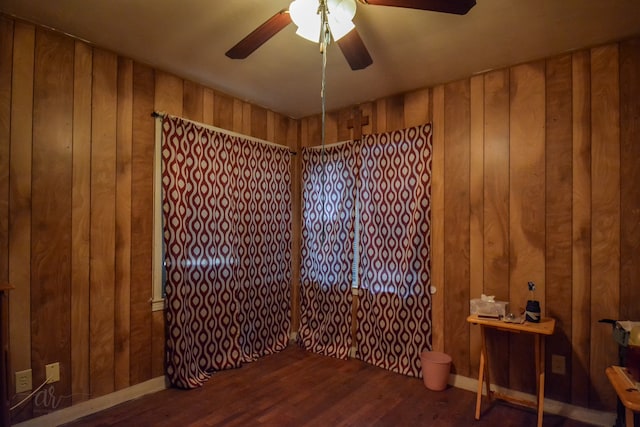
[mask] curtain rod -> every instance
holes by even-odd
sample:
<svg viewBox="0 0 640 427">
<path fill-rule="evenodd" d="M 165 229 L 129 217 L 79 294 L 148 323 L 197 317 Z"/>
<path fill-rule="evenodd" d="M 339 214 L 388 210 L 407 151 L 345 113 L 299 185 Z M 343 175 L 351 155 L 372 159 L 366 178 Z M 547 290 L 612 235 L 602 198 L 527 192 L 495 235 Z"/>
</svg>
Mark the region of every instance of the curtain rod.
<svg viewBox="0 0 640 427">
<path fill-rule="evenodd" d="M 228 134 L 250 139 L 252 139 L 258 142 L 265 143 L 269 145 L 286 148 L 285 146 L 250 136 L 234 132 L 203 123 L 179 117 L 180 119 L 202 126 L 218 131 L 222 131 Z M 151 113 L 151 117 L 156 118 L 163 118 L 170 115 L 168 113 L 154 111 Z M 296 156 L 297 152 L 289 149 L 290 154 Z"/>
</svg>

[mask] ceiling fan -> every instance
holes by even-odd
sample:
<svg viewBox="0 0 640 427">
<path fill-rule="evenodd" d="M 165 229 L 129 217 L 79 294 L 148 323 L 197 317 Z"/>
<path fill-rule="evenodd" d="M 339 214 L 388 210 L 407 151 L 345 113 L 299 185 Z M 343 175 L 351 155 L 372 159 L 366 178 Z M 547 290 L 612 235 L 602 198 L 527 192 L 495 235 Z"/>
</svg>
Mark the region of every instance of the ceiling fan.
<svg viewBox="0 0 640 427">
<path fill-rule="evenodd" d="M 258 27 L 225 53 L 231 59 L 243 59 L 247 57 L 259 47 L 293 21 L 299 26 L 298 34 L 311 40 L 312 38 L 300 33 L 301 26 L 300 19 L 291 15 L 299 15 L 298 11 L 300 3 L 309 3 L 311 0 L 297 0 L 292 2 L 288 10 L 281 10 Z M 332 35 L 353 71 L 367 68 L 373 61 L 365 45 L 357 31 L 351 23 L 351 19 L 355 13 L 355 0 L 329 0 L 329 14 L 334 12 L 333 5 L 337 16 L 339 8 L 347 9 L 349 25 L 345 34 L 337 34 L 331 24 Z M 464 15 L 476 4 L 476 0 L 357 0 L 361 3 L 368 5 L 400 7 L 404 8 L 439 12 L 453 14 Z M 319 30 L 316 34 L 316 42 L 319 36 Z M 313 1 L 316 5 L 320 2 Z"/>
</svg>

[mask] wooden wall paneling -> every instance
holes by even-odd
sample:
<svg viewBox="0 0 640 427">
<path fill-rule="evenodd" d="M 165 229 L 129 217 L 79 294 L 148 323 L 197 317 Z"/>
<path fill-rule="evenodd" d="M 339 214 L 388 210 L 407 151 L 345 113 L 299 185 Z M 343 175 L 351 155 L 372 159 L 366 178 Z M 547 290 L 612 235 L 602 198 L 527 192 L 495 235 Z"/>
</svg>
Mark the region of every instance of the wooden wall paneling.
<svg viewBox="0 0 640 427">
<path fill-rule="evenodd" d="M 251 127 L 252 110 L 254 107 L 250 104 L 246 102 L 241 102 L 242 108 L 242 120 L 241 129 L 237 132 L 247 135 L 252 136 L 252 125 Z"/>
<path fill-rule="evenodd" d="M 375 113 L 375 119 L 373 133 L 378 133 L 387 132 L 389 129 L 387 122 L 387 114 L 386 110 L 387 102 L 387 98 L 377 99 L 374 103 L 375 107 L 374 115 Z"/>
<path fill-rule="evenodd" d="M 33 25 L 16 22 L 13 37 L 13 60 L 7 60 L 6 64 L 14 67 L 8 74 L 11 87 L 10 122 L 10 134 L 0 139 L 7 144 L 6 153 L 0 154 L 0 158 L 6 159 L 6 168 L 2 167 L 8 174 L 8 221 L 8 266 L 8 282 L 16 288 L 9 293 L 10 343 L 11 354 L 9 368 L 14 372 L 31 368 L 31 327 L 30 292 L 31 224 L 31 189 L 33 90 L 34 56 L 35 29 Z M 14 376 L 10 372 L 8 376 L 10 395 L 15 391 Z"/>
<path fill-rule="evenodd" d="M 173 115 L 200 122 L 205 121 L 205 90 L 200 86 L 191 82 L 183 80 L 173 75 L 161 72 L 156 72 L 153 102 L 155 111 L 164 111 Z M 166 340 L 165 333 L 164 310 L 159 310 L 151 312 L 151 354 L 150 359 L 151 377 L 161 376 L 164 372 L 165 352 L 165 344 Z M 153 163 L 144 164 L 145 173 L 153 173 Z M 214 99 L 210 99 L 211 104 L 211 120 L 213 120 Z M 153 197 L 147 202 L 151 203 L 152 209 L 160 209 L 160 206 L 153 206 Z M 162 254 L 155 254 L 156 257 Z M 152 146 L 155 142 L 155 137 Z"/>
<path fill-rule="evenodd" d="M 484 246 L 484 161 L 484 76 L 473 76 L 470 81 L 470 128 L 469 191 L 470 206 L 469 229 L 469 298 L 479 298 L 483 292 L 484 262 L 483 252 Z M 471 327 L 469 337 L 470 357 L 469 364 L 470 368 L 469 375 L 477 378 L 479 366 L 479 357 L 481 346 L 481 335 L 478 327 Z"/>
<path fill-rule="evenodd" d="M 116 141 L 116 207 L 115 266 L 115 302 L 114 389 L 119 390 L 130 385 L 130 343 L 129 339 L 130 323 L 131 262 L 131 165 L 133 118 L 132 114 L 133 102 L 133 60 L 118 57 L 117 82 L 117 118 Z"/>
<path fill-rule="evenodd" d="M 151 113 L 154 107 L 154 92 L 155 82 L 153 69 L 134 62 L 133 75 L 133 120 L 134 125 L 132 143 L 132 199 L 132 203 L 131 306 L 130 357 L 130 384 L 134 385 L 152 378 L 152 317 L 150 303 L 152 296 L 152 244 L 153 222 L 153 162 L 155 125 Z"/>
<path fill-rule="evenodd" d="M 11 101 L 12 93 L 12 67 L 14 22 L 0 15 L 0 250 L 2 254 L 0 258 L 0 282 L 8 282 L 9 278 L 9 190 L 10 144 Z"/>
<path fill-rule="evenodd" d="M 571 361 L 572 351 L 571 340 L 572 324 L 571 311 L 567 309 L 572 300 L 572 271 L 569 267 L 572 262 L 572 161 L 573 157 L 572 136 L 572 59 L 571 54 L 549 60 L 546 64 L 546 126 L 546 162 L 546 260 L 545 299 L 546 313 L 557 320 L 555 333 L 546 340 L 547 366 L 551 367 L 551 354 L 566 357 L 566 372 L 571 372 Z M 571 384 L 565 375 L 553 374 L 549 368 L 546 377 L 549 397 L 564 401 L 571 401 Z"/>
<path fill-rule="evenodd" d="M 572 304 L 571 308 L 572 328 L 571 332 L 573 353 L 571 367 L 571 403 L 588 408 L 590 389 L 590 331 L 593 323 L 591 317 L 591 166 L 591 139 L 590 124 L 591 120 L 590 61 L 589 50 L 572 54 L 572 174 Z"/>
<path fill-rule="evenodd" d="M 468 311 L 470 278 L 469 272 L 470 230 L 470 180 L 470 83 L 468 79 L 445 85 L 444 152 L 444 270 L 446 291 L 444 310 L 444 318 L 446 326 L 444 337 L 445 351 L 454 357 L 453 363 L 456 374 L 469 376 L 469 325 L 466 321 L 466 315 Z"/>
<path fill-rule="evenodd" d="M 620 71 L 621 157 L 621 236 L 620 319 L 640 319 L 640 286 L 637 281 L 640 276 L 640 222 L 638 218 L 640 210 L 640 189 L 637 184 L 640 180 L 640 169 L 637 164 L 640 157 L 640 145 L 637 140 L 640 133 L 640 83 L 638 77 L 640 73 L 640 39 L 634 39 L 620 43 Z"/>
<path fill-rule="evenodd" d="M 267 117 L 266 118 L 266 141 L 275 141 L 276 137 L 276 115 L 273 111 L 267 110 L 266 113 Z"/>
<path fill-rule="evenodd" d="M 216 92 L 214 95 L 214 120 L 213 124 L 214 126 L 229 130 L 233 130 L 234 124 L 234 102 L 232 98 L 226 95 Z"/>
<path fill-rule="evenodd" d="M 249 118 L 250 122 L 250 131 L 249 135 L 258 138 L 265 140 L 268 140 L 268 131 L 267 114 L 267 110 L 261 107 L 255 106 L 251 106 L 250 114 Z"/>
<path fill-rule="evenodd" d="M 426 88 L 410 92 L 404 95 L 404 114 L 403 121 L 405 127 L 412 127 L 431 122 L 430 121 L 429 99 L 430 93 L 430 89 Z"/>
<path fill-rule="evenodd" d="M 345 141 L 353 139 L 354 129 L 353 117 L 355 112 L 358 108 L 356 106 L 351 108 L 346 108 L 339 111 L 337 117 L 336 135 L 335 140 L 336 142 L 341 141 Z M 350 119 L 352 127 L 349 129 L 349 123 Z"/>
<path fill-rule="evenodd" d="M 432 350 L 441 352 L 445 350 L 445 335 L 448 331 L 445 327 L 445 298 L 447 289 L 445 283 L 445 192 L 445 101 L 444 86 L 440 85 L 433 88 L 433 149 L 432 166 L 431 211 L 431 284 L 436 288 L 436 293 L 432 295 Z"/>
<path fill-rule="evenodd" d="M 368 124 L 362 127 L 362 134 L 369 134 L 374 133 L 376 119 L 375 116 L 375 105 L 371 102 L 367 102 L 369 103 L 364 103 L 359 105 L 358 107 L 361 111 L 363 118 L 368 117 Z"/>
<path fill-rule="evenodd" d="M 31 351 L 33 384 L 41 384 L 45 379 L 45 364 L 60 362 L 60 382 L 52 384 L 54 396 L 69 396 L 71 392 L 70 371 L 70 288 L 72 151 L 73 87 L 74 41 L 67 37 L 45 30 L 37 29 L 35 39 L 33 126 L 31 273 Z M 36 402 L 33 415 L 39 415 L 70 404 L 70 399 L 62 399 L 57 408 L 46 402 Z"/>
<path fill-rule="evenodd" d="M 325 144 L 333 144 L 339 141 L 338 136 L 338 132 L 339 120 L 337 112 L 327 112 L 325 116 Z M 322 118 L 321 114 L 317 114 L 318 120 L 320 124 L 319 130 L 322 130 L 321 122 L 322 124 Z M 320 145 L 321 141 L 321 134 L 319 134 L 319 140 L 318 144 Z"/>
<path fill-rule="evenodd" d="M 402 129 L 406 127 L 404 121 L 404 95 L 401 94 L 390 97 L 386 99 L 386 121 L 387 127 L 386 131 L 391 131 L 398 130 Z"/>
<path fill-rule="evenodd" d="M 71 362 L 72 400 L 74 404 L 89 399 L 90 393 L 89 335 L 90 286 L 91 192 L 91 126 L 92 76 L 93 50 L 88 44 L 76 40 L 75 45 L 74 74 L 72 186 L 72 216 L 71 287 Z"/>
<path fill-rule="evenodd" d="M 90 388 L 92 397 L 101 396 L 114 391 L 114 370 L 115 278 L 115 245 L 116 159 L 117 99 L 117 75 L 118 67 L 116 55 L 99 49 L 94 49 L 93 56 L 92 117 L 91 178 L 91 227 L 90 290 Z"/>
<path fill-rule="evenodd" d="M 232 126 L 229 130 L 239 133 L 249 134 L 247 132 L 243 132 L 243 102 L 237 99 L 232 98 Z"/>
<path fill-rule="evenodd" d="M 591 288 L 592 297 L 591 316 L 592 322 L 604 318 L 619 319 L 620 301 L 620 121 L 618 45 L 609 45 L 591 50 L 591 80 L 592 194 L 592 219 Z M 615 395 L 606 377 L 601 374 L 606 367 L 617 362 L 617 347 L 611 337 L 611 330 L 603 325 L 594 324 L 591 330 L 591 379 L 596 391 L 591 397 L 591 407 L 612 409 Z"/>
<path fill-rule="evenodd" d="M 180 117 L 191 118 L 186 116 L 186 111 L 185 100 L 189 97 L 189 102 L 193 104 L 194 95 L 186 95 L 184 91 L 189 90 L 198 91 L 193 86 L 193 84 L 189 85 L 189 89 L 186 88 L 186 84 L 179 78 L 174 75 L 165 72 L 157 71 L 155 73 L 153 107 L 155 111 L 161 112 Z M 189 108 L 198 111 L 198 107 L 190 104 Z"/>
<path fill-rule="evenodd" d="M 182 108 L 184 117 L 188 119 L 202 123 L 203 121 L 203 106 L 204 88 L 198 84 L 188 80 L 184 80 L 183 85 L 183 104 Z"/>
<path fill-rule="evenodd" d="M 484 294 L 495 296 L 497 300 L 509 301 L 509 73 L 507 69 L 490 72 L 484 75 L 484 195 L 483 256 Z M 488 349 L 491 353 L 491 365 L 492 381 L 503 386 L 508 386 L 509 371 L 503 368 L 509 364 L 509 334 L 499 333 L 492 330 L 487 332 L 487 341 Z M 512 307 L 513 311 L 518 307 Z"/>
<path fill-rule="evenodd" d="M 214 91 L 209 88 L 204 88 L 203 97 L 203 123 L 214 126 Z"/>
<path fill-rule="evenodd" d="M 535 298 L 540 301 L 543 315 L 547 312 L 545 301 L 545 66 L 544 62 L 536 62 L 511 68 L 510 85 L 510 215 L 510 288 L 509 292 L 512 308 L 524 308 L 529 297 L 527 282 L 532 280 L 536 285 Z M 522 366 L 534 366 L 532 337 L 515 334 L 510 337 L 510 385 L 517 390 L 535 392 L 535 376 Z"/>
<path fill-rule="evenodd" d="M 308 146 L 321 146 L 321 131 L 322 127 L 320 116 L 314 116 L 309 118 L 307 122 L 307 140 Z"/>
</svg>

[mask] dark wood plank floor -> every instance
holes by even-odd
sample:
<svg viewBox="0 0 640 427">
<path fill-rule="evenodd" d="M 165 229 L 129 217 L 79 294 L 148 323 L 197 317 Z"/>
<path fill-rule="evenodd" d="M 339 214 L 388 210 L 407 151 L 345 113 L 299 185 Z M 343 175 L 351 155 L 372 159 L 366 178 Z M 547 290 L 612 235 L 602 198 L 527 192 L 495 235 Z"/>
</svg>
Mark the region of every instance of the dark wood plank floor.
<svg viewBox="0 0 640 427">
<path fill-rule="evenodd" d="M 516 427 L 536 426 L 536 417 L 533 411 L 498 403 L 484 413 L 480 421 L 474 420 L 475 393 L 451 387 L 441 392 L 434 392 L 425 388 L 421 380 L 392 373 L 355 360 L 343 361 L 306 352 L 295 346 L 291 346 L 281 353 L 263 358 L 239 369 L 216 373 L 204 387 L 190 391 L 169 389 L 131 401 L 79 420 L 67 426 L 288 426 L 441 426 Z M 545 415 L 544 423 L 545 427 L 583 427 L 587 424 L 552 415 Z"/>
</svg>

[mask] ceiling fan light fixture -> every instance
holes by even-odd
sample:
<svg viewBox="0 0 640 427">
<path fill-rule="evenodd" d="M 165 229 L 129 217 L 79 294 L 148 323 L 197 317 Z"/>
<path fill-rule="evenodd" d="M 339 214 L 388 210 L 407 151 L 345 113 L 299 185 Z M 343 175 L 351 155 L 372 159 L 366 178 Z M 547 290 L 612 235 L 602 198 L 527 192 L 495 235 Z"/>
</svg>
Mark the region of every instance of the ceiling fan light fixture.
<svg viewBox="0 0 640 427">
<path fill-rule="evenodd" d="M 295 0 L 290 4 L 289 11 L 292 20 L 298 28 L 296 34 L 304 38 L 313 42 L 319 42 L 320 38 L 320 28 L 321 24 L 320 7 L 318 0 Z M 355 15 L 356 7 L 355 0 L 327 0 L 326 5 L 328 12 L 328 23 L 334 41 L 338 40 L 352 30 L 354 27 L 352 20 Z"/>
</svg>

